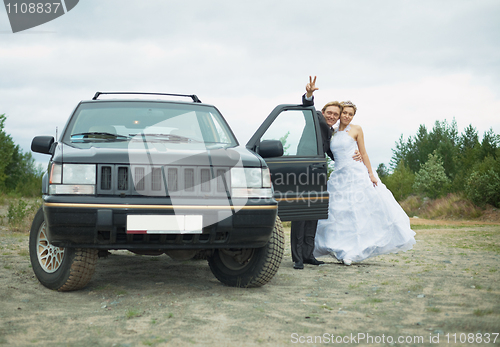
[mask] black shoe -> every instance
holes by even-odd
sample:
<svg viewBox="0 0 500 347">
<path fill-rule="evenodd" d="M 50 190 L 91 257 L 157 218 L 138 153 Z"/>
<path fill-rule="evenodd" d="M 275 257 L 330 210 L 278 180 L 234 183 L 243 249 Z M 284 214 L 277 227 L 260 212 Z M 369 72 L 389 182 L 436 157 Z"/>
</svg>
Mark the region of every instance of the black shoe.
<svg viewBox="0 0 500 347">
<path fill-rule="evenodd" d="M 303 262 L 299 261 L 300 262 L 295 262 L 293 268 L 296 269 L 304 269 L 304 267 Z"/>
<path fill-rule="evenodd" d="M 324 261 L 320 261 L 314 258 L 306 260 L 303 262 L 309 264 L 314 265 L 318 265 L 325 264 L 325 262 Z"/>
</svg>

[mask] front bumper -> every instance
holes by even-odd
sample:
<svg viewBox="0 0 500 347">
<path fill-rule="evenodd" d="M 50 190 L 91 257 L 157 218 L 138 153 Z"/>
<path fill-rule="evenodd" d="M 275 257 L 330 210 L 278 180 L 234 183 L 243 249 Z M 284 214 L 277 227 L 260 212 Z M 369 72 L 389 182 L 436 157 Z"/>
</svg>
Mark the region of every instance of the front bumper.
<svg viewBox="0 0 500 347">
<path fill-rule="evenodd" d="M 43 206 L 49 241 L 55 246 L 62 247 L 94 248 L 101 249 L 129 249 L 142 250 L 240 248 L 256 248 L 264 246 L 272 234 L 277 214 L 277 202 L 273 199 L 250 199 L 242 201 L 233 200 L 230 206 L 227 199 L 216 200 L 188 199 L 180 201 L 177 198 L 174 206 L 169 198 L 135 197 L 78 197 L 77 203 L 74 196 L 53 196 L 45 195 Z M 194 215 L 203 215 L 203 226 L 201 233 L 135 234 L 127 233 L 127 215 L 175 215 L 173 214 Z"/>
</svg>

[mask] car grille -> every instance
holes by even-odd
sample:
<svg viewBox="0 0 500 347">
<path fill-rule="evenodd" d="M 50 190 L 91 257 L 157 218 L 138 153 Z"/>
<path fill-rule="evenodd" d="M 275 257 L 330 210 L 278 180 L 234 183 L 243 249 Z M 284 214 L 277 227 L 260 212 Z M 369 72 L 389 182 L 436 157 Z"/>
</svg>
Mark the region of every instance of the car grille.
<svg viewBox="0 0 500 347">
<path fill-rule="evenodd" d="M 228 190 L 230 185 L 229 168 L 224 167 L 220 167 L 168 166 L 126 165 L 98 165 L 98 174 L 97 193 L 101 195 L 135 195 L 158 196 L 226 196 L 226 183 Z"/>
<path fill-rule="evenodd" d="M 129 182 L 128 171 L 129 171 L 127 167 L 119 167 L 118 170 L 118 190 L 123 191 L 129 190 L 128 189 L 128 180 Z"/>
<path fill-rule="evenodd" d="M 229 232 L 210 232 L 210 228 L 204 228 L 204 234 L 127 234 L 125 228 L 117 228 L 116 234 L 113 238 L 112 242 L 118 244 L 150 244 L 169 245 L 167 244 L 176 245 L 187 244 L 191 245 L 208 244 L 222 244 L 227 242 L 229 237 Z M 112 235 L 108 232 L 99 232 L 98 240 L 104 243 L 111 240 Z"/>
</svg>

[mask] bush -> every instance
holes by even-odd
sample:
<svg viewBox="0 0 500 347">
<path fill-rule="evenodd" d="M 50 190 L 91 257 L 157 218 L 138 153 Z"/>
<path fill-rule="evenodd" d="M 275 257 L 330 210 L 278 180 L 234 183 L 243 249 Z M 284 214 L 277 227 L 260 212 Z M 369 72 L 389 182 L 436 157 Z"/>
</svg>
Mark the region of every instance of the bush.
<svg viewBox="0 0 500 347">
<path fill-rule="evenodd" d="M 498 207 L 500 207 L 500 177 L 491 167 L 489 170 L 485 171 L 478 170 L 473 172 L 469 177 L 465 190 L 467 197 L 475 204 L 479 206 L 484 206 L 488 204 Z"/>
<path fill-rule="evenodd" d="M 36 199 L 28 202 L 22 199 L 10 201 L 8 204 L 7 216 L 6 217 L 9 228 L 13 231 L 25 231 L 29 230 L 32 220 L 34 216 L 40 205 L 40 199 Z"/>
<path fill-rule="evenodd" d="M 13 203 L 9 203 L 8 209 L 7 220 L 8 218 L 8 223 L 11 224 L 18 220 L 24 219 L 28 211 L 28 204 L 23 200 L 19 200 L 18 199 L 17 204 Z"/>
<path fill-rule="evenodd" d="M 397 201 L 401 201 L 408 197 L 413 192 L 413 188 L 414 180 L 415 176 L 402 160 L 396 168 L 392 174 L 383 178 L 381 176 L 381 180 L 387 187 L 392 193 Z"/>
</svg>

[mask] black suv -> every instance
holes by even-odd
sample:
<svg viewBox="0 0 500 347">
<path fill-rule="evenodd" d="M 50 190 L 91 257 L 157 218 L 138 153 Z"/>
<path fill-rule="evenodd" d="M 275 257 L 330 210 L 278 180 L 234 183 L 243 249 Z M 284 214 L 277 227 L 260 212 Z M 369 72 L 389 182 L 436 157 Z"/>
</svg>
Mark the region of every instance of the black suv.
<svg viewBox="0 0 500 347">
<path fill-rule="evenodd" d="M 99 255 L 106 255 L 109 250 L 125 249 L 138 254 L 157 255 L 165 253 L 175 259 L 207 258 L 212 273 L 223 283 L 232 286 L 247 287 L 264 285 L 275 275 L 283 257 L 284 235 L 281 220 L 292 220 L 326 218 L 328 199 L 326 188 L 326 163 L 314 108 L 300 105 L 280 105 L 274 110 L 244 147 L 240 146 L 225 120 L 214 106 L 204 104 L 194 95 L 147 93 L 97 93 L 92 100 L 80 102 L 70 117 L 57 142 L 50 136 L 36 136 L 31 147 L 34 152 L 51 154 L 48 172 L 43 177 L 43 205 L 35 216 L 30 233 L 30 256 L 33 269 L 40 282 L 46 287 L 63 291 L 80 289 L 90 281 Z M 102 99 L 102 94 L 138 94 L 140 99 Z M 164 100 L 171 96 L 192 98 L 192 102 Z M 153 94 L 161 100 L 149 100 L 143 94 Z"/>
</svg>

